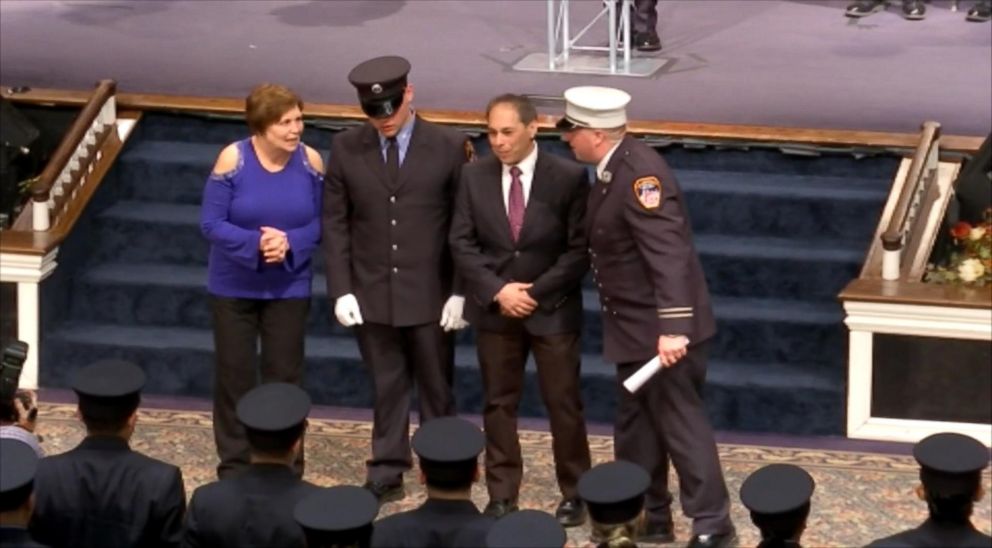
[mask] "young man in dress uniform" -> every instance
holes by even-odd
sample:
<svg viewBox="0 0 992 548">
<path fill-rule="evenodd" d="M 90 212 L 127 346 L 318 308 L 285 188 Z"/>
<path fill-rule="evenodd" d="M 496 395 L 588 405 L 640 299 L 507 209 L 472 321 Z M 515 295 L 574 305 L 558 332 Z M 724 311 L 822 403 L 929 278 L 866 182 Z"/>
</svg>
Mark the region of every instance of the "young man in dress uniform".
<svg viewBox="0 0 992 548">
<path fill-rule="evenodd" d="M 306 538 L 307 548 L 367 548 L 370 544 L 374 521 L 379 509 L 378 500 L 366 489 L 355 486 L 342 485 L 318 490 L 297 503 L 294 512 L 294 517 L 303 530 Z"/>
<path fill-rule="evenodd" d="M 43 545 L 34 542 L 28 530 L 28 526 L 33 507 L 33 492 L 34 480 L 38 464 L 38 457 L 34 449 L 24 441 L 8 438 L 0 440 L 0 546 L 14 548 L 27 548 L 42 547 Z"/>
<path fill-rule="evenodd" d="M 800 539 L 805 529 L 810 510 L 810 500 L 815 487 L 814 479 L 802 468 L 787 464 L 773 464 L 761 468 L 748 476 L 743 483 L 740 490 L 741 501 L 750 512 L 752 522 L 760 531 L 762 539 L 757 548 L 801 548 Z"/>
<path fill-rule="evenodd" d="M 669 455 L 679 476 L 682 509 L 693 521 L 693 536 L 690 546 L 726 546 L 736 537 L 729 513 L 730 505 L 713 433 L 702 399 L 709 342 L 716 330 L 704 275 L 692 241 L 691 229 L 678 183 L 660 155 L 642 142 L 625 134 L 627 93 L 617 89 L 587 86 L 566 90 L 566 114 L 557 125 L 579 160 L 596 166 L 597 181 L 590 192 L 586 220 L 591 265 L 601 301 L 605 358 L 617 364 L 618 381 L 623 381 L 656 355 L 664 368 L 632 395 L 618 383 L 618 407 L 615 428 L 615 456 L 641 465 L 653 477 L 646 504 L 650 520 L 644 541 L 671 538 L 672 528 L 667 468 Z"/>
<path fill-rule="evenodd" d="M 76 373 L 71 385 L 78 397 L 78 413 L 87 430 L 85 438 L 75 449 L 40 460 L 35 480 L 36 504 L 30 527 L 33 536 L 40 542 L 54 546 L 95 547 L 163 547 L 180 545 L 186 501 L 181 471 L 175 466 L 146 456 L 130 449 L 129 442 L 134 432 L 141 391 L 147 378 L 140 368 L 128 362 L 108 360 L 83 368 Z"/>
<path fill-rule="evenodd" d="M 565 527 L 583 524 L 586 515 L 574 489 L 580 475 L 591 466 L 580 389 L 582 303 L 581 282 L 588 269 L 584 220 L 589 184 L 586 169 L 574 162 L 537 149 L 537 111 L 526 97 L 508 94 L 492 99 L 487 108 L 489 139 L 494 154 L 464 167 L 449 240 L 459 274 L 465 280 L 466 316 L 475 327 L 478 358 L 485 387 L 484 424 L 486 435 L 486 484 L 490 498 L 485 513 L 496 519 L 516 509 L 523 468 L 517 429 L 517 411 L 524 389 L 525 367 L 529 353 L 534 356 L 541 395 L 550 419 L 556 474 L 562 498 L 555 513 Z"/>
<path fill-rule="evenodd" d="M 426 422 L 415 433 L 412 440 L 413 447 L 418 456 L 422 482 L 427 486 L 427 500 L 418 508 L 386 517 L 375 524 L 371 546 L 383 548 L 437 548 L 471 546 L 482 546 L 493 519 L 481 514 L 471 499 L 471 485 L 479 479 L 478 457 L 485 443 L 483 434 L 477 426 L 461 418 L 445 417 Z"/>
<path fill-rule="evenodd" d="M 453 336 L 444 333 L 467 326 L 462 319 L 464 300 L 455 284 L 447 239 L 460 171 L 471 149 L 462 133 L 416 117 L 412 105 L 415 90 L 406 80 L 411 64 L 401 57 L 379 57 L 359 64 L 348 74 L 369 122 L 334 136 L 325 184 L 323 230 L 328 289 L 337 320 L 346 327 L 354 327 L 362 358 L 370 373 L 375 395 L 371 458 L 368 462 L 366 486 L 383 502 L 403 498 L 402 473 L 410 468 L 409 419 L 412 387 L 417 384 L 421 421 L 452 414 Z"/>
<path fill-rule="evenodd" d="M 953 433 L 940 433 L 924 438 L 914 448 L 913 455 L 920 465 L 920 484 L 916 489 L 917 496 L 926 502 L 929 510 L 929 518 L 919 527 L 871 542 L 870 547 L 905 547 L 909 546 L 958 547 L 992 547 L 992 537 L 977 530 L 972 524 L 970 519 L 974 504 L 984 497 L 981 472 L 989 465 L 989 450 L 973 438 Z"/>
<path fill-rule="evenodd" d="M 240 399 L 236 408 L 237 419 L 244 426 L 250 451 L 250 465 L 242 474 L 201 486 L 192 494 L 185 522 L 184 547 L 201 547 L 279 546 L 288 548 L 305 546 L 303 532 L 294 520 L 293 511 L 295 504 L 304 497 L 318 490 L 316 486 L 297 477 L 292 467 L 302 448 L 306 421 L 312 402 L 305 391 L 292 383 L 269 383 L 254 388 Z"/>
</svg>

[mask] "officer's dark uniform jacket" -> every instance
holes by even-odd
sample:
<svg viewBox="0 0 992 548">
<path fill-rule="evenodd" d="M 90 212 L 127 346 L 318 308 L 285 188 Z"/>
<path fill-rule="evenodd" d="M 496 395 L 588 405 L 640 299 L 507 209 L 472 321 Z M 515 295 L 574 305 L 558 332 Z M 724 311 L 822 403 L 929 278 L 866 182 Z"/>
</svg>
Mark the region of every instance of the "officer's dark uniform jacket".
<svg viewBox="0 0 992 548">
<path fill-rule="evenodd" d="M 261 548 L 274 546 L 289 548 L 305 546 L 304 532 L 292 515 L 297 502 L 318 490 L 317 486 L 297 478 L 290 467 L 282 464 L 252 464 L 245 472 L 238 476 L 202 486 L 193 493 L 187 513 L 183 547 L 221 548 L 226 547 Z"/>
<path fill-rule="evenodd" d="M 703 271 L 692 244 L 690 225 L 679 185 L 665 161 L 651 148 L 630 136 L 626 135 L 608 162 L 609 182 L 598 180 L 590 193 L 587 214 L 590 259 L 601 302 L 604 334 L 604 358 L 616 363 L 644 360 L 656 355 L 658 335 L 686 335 L 693 345 L 715 335 L 715 324 Z"/>
<path fill-rule="evenodd" d="M 30 528 L 37 541 L 56 547 L 163 547 L 180 545 L 185 504 L 185 496 L 181 472 L 177 467 L 146 456 L 130 449 L 126 440 L 111 436 L 88 436 L 75 448 L 65 453 L 40 460 L 35 479 L 35 508 Z"/>
<path fill-rule="evenodd" d="M 0 547 L 7 548 L 45 548 L 45 546 L 34 541 L 27 529 L 12 527 L 0 527 Z"/>
<path fill-rule="evenodd" d="M 443 305 L 453 290 L 453 268 L 447 240 L 461 166 L 466 160 L 466 138 L 460 132 L 417 118 L 405 157 L 401 165 L 397 183 L 392 183 L 387 173 L 377 130 L 369 123 L 340 133 L 333 138 L 325 188 L 323 226 L 328 292 L 332 300 L 349 293 L 356 295 L 364 321 L 401 327 L 438 322 Z"/>
<path fill-rule="evenodd" d="M 483 546 L 486 533 L 493 520 L 481 514 L 474 504 L 468 500 L 449 500 L 428 498 L 421 506 L 413 510 L 392 515 L 375 523 L 371 546 L 375 548 L 447 548 Z"/>
<path fill-rule="evenodd" d="M 973 527 L 970 523 L 954 524 L 941 523 L 929 519 L 918 527 L 872 542 L 868 547 L 980 547 L 987 548 L 992 545 L 992 537 L 984 534 Z"/>
</svg>

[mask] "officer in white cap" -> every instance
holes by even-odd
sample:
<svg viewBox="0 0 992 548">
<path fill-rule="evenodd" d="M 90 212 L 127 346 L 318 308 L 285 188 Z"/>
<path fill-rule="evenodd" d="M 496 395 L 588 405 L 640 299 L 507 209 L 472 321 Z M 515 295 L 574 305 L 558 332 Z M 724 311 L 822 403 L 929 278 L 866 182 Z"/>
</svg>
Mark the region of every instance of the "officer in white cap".
<svg viewBox="0 0 992 548">
<path fill-rule="evenodd" d="M 663 369 L 632 395 L 620 383 L 615 431 L 615 457 L 640 464 L 653 478 L 645 502 L 649 522 L 644 541 L 672 537 L 671 496 L 667 485 L 669 456 L 679 475 L 682 509 L 693 521 L 691 546 L 727 546 L 736 538 L 729 513 L 730 504 L 713 434 L 702 399 L 709 342 L 715 333 L 715 323 L 703 271 L 694 247 L 684 198 L 672 171 L 656 151 L 626 133 L 628 93 L 612 88 L 585 86 L 566 90 L 566 113 L 557 126 L 579 160 L 596 166 L 597 181 L 589 196 L 587 214 L 590 260 L 601 303 L 605 359 L 617 364 L 618 379 L 621 383 L 654 356 L 660 359 Z"/>
<path fill-rule="evenodd" d="M 931 546 L 986 547 L 992 546 L 992 537 L 977 530 L 970 520 L 974 503 L 983 499 L 982 470 L 989 466 L 990 456 L 988 448 L 972 438 L 957 433 L 938 433 L 925 438 L 914 446 L 913 454 L 920 466 L 920 484 L 916 489 L 917 496 L 928 504 L 929 518 L 918 527 L 873 542 L 868 546 L 875 547 Z"/>
<path fill-rule="evenodd" d="M 366 487 L 383 502 L 403 498 L 402 473 L 412 467 L 408 428 L 412 389 L 417 388 L 421 421 L 453 414 L 453 331 L 468 325 L 461 319 L 465 300 L 457 283 L 448 246 L 448 233 L 460 172 L 471 148 L 464 133 L 420 118 L 413 110 L 414 87 L 407 81 L 411 63 L 399 56 L 383 56 L 360 63 L 348 75 L 368 122 L 334 136 L 325 183 L 322 229 L 329 298 L 333 299 L 335 317 L 343 327 L 354 327 L 359 349 L 374 386 L 374 409 L 371 458 L 368 462 Z"/>
</svg>

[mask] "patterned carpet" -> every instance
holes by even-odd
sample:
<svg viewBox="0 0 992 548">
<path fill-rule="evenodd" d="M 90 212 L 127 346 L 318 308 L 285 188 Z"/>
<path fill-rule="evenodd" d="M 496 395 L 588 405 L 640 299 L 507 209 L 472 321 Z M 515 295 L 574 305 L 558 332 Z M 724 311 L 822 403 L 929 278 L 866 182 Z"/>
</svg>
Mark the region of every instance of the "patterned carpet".
<svg viewBox="0 0 992 548">
<path fill-rule="evenodd" d="M 925 518 L 925 508 L 911 493 L 917 478 L 915 461 L 910 457 L 881 454 L 722 444 L 720 454 L 733 502 L 733 516 L 743 546 L 755 546 L 758 538 L 736 493 L 747 474 L 764 464 L 785 462 L 803 466 L 813 475 L 817 484 L 809 526 L 803 542 L 806 546 L 860 546 L 871 540 L 917 524 Z M 213 480 L 216 463 L 209 412 L 142 409 L 132 448 L 182 467 L 188 493 L 201 484 Z M 369 452 L 370 422 L 311 420 L 306 442 L 307 462 L 306 479 L 324 486 L 361 482 L 364 478 L 364 461 Z M 525 474 L 520 502 L 522 507 L 552 511 L 558 502 L 548 433 L 527 431 L 520 436 L 525 453 Z M 75 405 L 41 403 L 38 429 L 49 455 L 71 449 L 83 437 L 83 427 L 75 418 Z M 406 475 L 407 499 L 384 506 L 383 515 L 413 507 L 421 503 L 426 495 L 413 474 Z M 594 463 L 612 459 L 612 439 L 606 436 L 589 436 Z M 977 505 L 973 522 L 986 533 L 992 532 L 992 511 L 987 497 Z M 684 544 L 690 534 L 689 522 L 679 515 L 676 520 L 678 544 Z M 570 538 L 580 545 L 588 539 L 588 527 L 569 529 Z M 472 496 L 480 508 L 487 502 L 484 486 L 476 485 Z M 987 470 L 983 481 L 989 492 L 989 475 Z"/>
</svg>

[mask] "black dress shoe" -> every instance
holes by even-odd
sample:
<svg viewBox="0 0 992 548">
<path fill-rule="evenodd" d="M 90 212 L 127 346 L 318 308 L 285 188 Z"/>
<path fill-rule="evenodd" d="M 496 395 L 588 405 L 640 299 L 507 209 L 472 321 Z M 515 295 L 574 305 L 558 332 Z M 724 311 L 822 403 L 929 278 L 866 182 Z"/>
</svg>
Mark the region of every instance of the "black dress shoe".
<svg viewBox="0 0 992 548">
<path fill-rule="evenodd" d="M 653 543 L 658 544 L 671 543 L 675 541 L 674 527 L 672 523 L 661 523 L 643 522 L 643 525 L 638 529 L 635 541 L 639 543 Z"/>
<path fill-rule="evenodd" d="M 502 517 L 509 513 L 514 512 L 518 510 L 518 506 L 516 502 L 508 499 L 501 499 L 497 500 L 490 500 L 483 512 L 484 515 L 497 519 Z"/>
<path fill-rule="evenodd" d="M 657 31 L 651 30 L 652 31 L 635 33 L 633 40 L 633 45 L 638 51 L 647 52 L 661 51 L 662 47 Z"/>
<path fill-rule="evenodd" d="M 402 483 L 394 485 L 388 485 L 375 481 L 367 481 L 362 487 L 369 491 L 377 498 L 380 505 L 390 502 L 400 500 L 405 497 L 405 491 Z"/>
<path fill-rule="evenodd" d="M 737 545 L 736 540 L 737 540 L 735 532 L 731 532 L 720 534 L 712 534 L 694 535 L 686 548 L 729 548 Z"/>
<path fill-rule="evenodd" d="M 878 12 L 884 10 L 886 4 L 885 0 L 859 0 L 847 6 L 845 16 L 857 18 L 864 17 Z"/>
<path fill-rule="evenodd" d="M 976 22 L 987 22 L 992 20 L 992 2 L 984 1 L 979 1 L 967 12 L 966 19 L 967 21 Z"/>
<path fill-rule="evenodd" d="M 921 20 L 925 18 L 926 9 L 922 0 L 903 0 L 902 13 L 904 18 L 908 20 Z"/>
<path fill-rule="evenodd" d="M 581 499 L 575 498 L 562 500 L 559 504 L 555 512 L 555 516 L 559 523 L 564 527 L 572 527 L 579 526 L 585 523 L 586 519 L 586 508 L 584 503 Z"/>
</svg>

